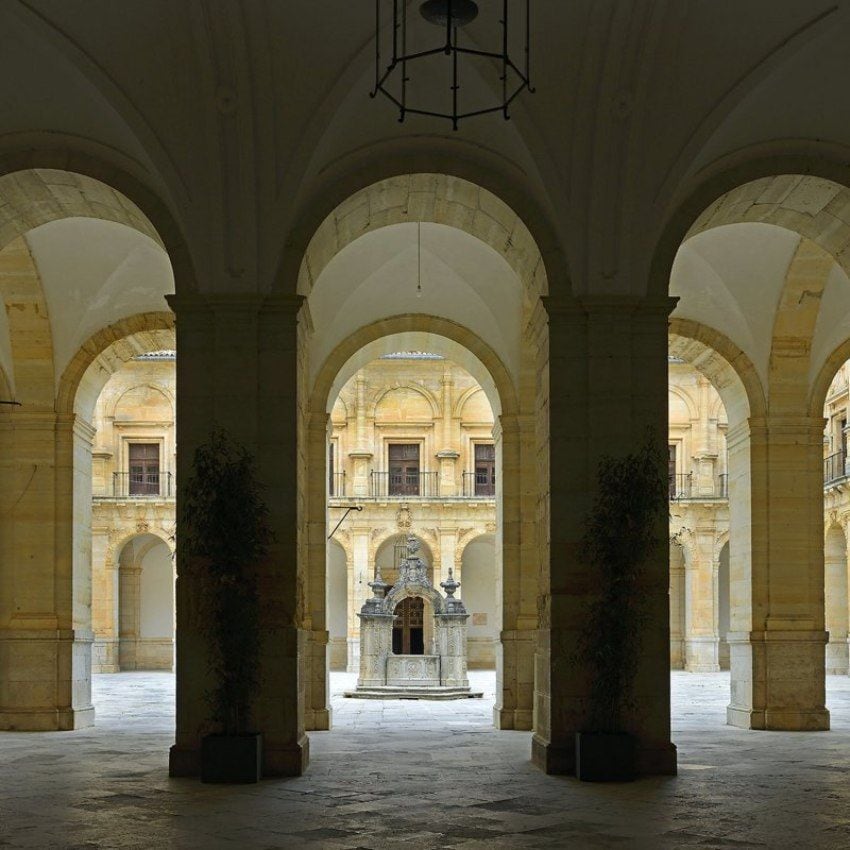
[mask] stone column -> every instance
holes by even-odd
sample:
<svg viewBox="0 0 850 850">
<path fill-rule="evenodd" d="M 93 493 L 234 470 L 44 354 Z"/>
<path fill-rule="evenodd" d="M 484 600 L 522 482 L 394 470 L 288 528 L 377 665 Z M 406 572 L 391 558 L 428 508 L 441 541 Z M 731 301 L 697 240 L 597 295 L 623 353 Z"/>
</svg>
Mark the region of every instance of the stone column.
<svg viewBox="0 0 850 850">
<path fill-rule="evenodd" d="M 356 584 L 354 564 L 354 559 L 350 550 L 346 547 L 347 599 L 347 627 L 346 631 L 347 647 L 347 662 L 346 671 L 350 673 L 359 672 L 359 622 L 357 613 L 362 602 L 360 602 L 359 589 Z"/>
<path fill-rule="evenodd" d="M 440 582 L 448 578 L 449 571 L 453 570 L 456 577 L 462 581 L 461 572 L 461 559 L 457 557 L 457 539 L 458 531 L 457 527 L 441 524 L 439 528 L 439 560 L 431 580 L 437 587 Z"/>
<path fill-rule="evenodd" d="M 137 661 L 138 645 L 140 634 L 140 594 L 142 567 L 136 564 L 121 566 L 118 571 L 119 575 L 119 669 L 127 671 L 137 670 Z"/>
<path fill-rule="evenodd" d="M 671 669 L 681 670 L 685 668 L 684 631 L 683 631 L 685 599 L 685 563 L 684 548 L 679 546 L 671 545 L 670 550 L 670 657 Z"/>
<path fill-rule="evenodd" d="M 692 672 L 714 672 L 720 670 L 717 624 L 715 559 L 714 548 L 716 532 L 710 517 L 699 516 L 693 535 L 694 546 L 690 563 L 686 562 L 685 577 L 685 669 Z"/>
<path fill-rule="evenodd" d="M 349 643 L 349 671 L 356 671 L 359 667 L 361 622 L 358 615 L 363 604 L 370 596 L 368 582 L 372 580 L 373 565 L 369 564 L 370 529 L 362 526 L 353 526 L 350 530 L 352 544 L 351 567 L 349 573 L 349 609 L 348 613 L 349 629 L 348 639 Z"/>
<path fill-rule="evenodd" d="M 825 707 L 825 647 L 822 546 L 823 542 L 822 418 L 775 416 L 737 426 L 728 436 L 730 467 L 730 560 L 731 620 L 729 636 L 732 689 L 727 715 L 728 724 L 744 728 L 784 730 L 816 730 L 829 728 L 829 714 Z"/>
<path fill-rule="evenodd" d="M 299 321 L 300 297 L 245 295 L 178 295 L 168 299 L 177 316 L 178 479 L 184 483 L 191 475 L 194 448 L 207 439 L 211 425 L 218 423 L 255 453 L 275 538 L 268 561 L 259 568 L 262 641 L 260 685 L 254 703 L 254 725 L 263 735 L 263 770 L 266 775 L 300 775 L 307 766 L 309 749 L 304 729 L 305 684 L 307 647 L 305 586 L 308 576 L 298 577 L 299 562 L 306 566 L 306 529 L 302 527 L 304 464 L 298 450 L 298 431 L 306 443 L 306 419 L 298 392 L 298 377 L 304 366 Z M 178 544 L 177 615 L 177 738 L 170 755 L 170 775 L 198 775 L 200 738 L 209 723 L 209 710 L 203 695 L 209 686 L 204 644 L 198 630 L 197 596 L 183 567 Z M 178 497 L 177 539 L 181 528 L 180 502 Z"/>
<path fill-rule="evenodd" d="M 0 476 L 4 482 L 0 524 L 0 730 L 68 730 L 91 726 L 95 719 L 91 699 L 91 507 L 91 427 L 71 415 L 58 415 L 51 411 L 27 406 L 7 412 L 0 419 Z"/>
<path fill-rule="evenodd" d="M 537 629 L 537 576 L 534 568 L 537 506 L 533 490 L 523 485 L 535 473 L 535 417 L 528 415 L 502 415 L 493 429 L 497 468 L 500 472 L 499 496 L 496 501 L 496 528 L 502 532 L 496 535 L 497 620 L 502 627 L 496 645 L 496 701 L 494 707 L 494 724 L 498 729 L 527 730 L 532 729 L 534 694 L 534 664 Z"/>
<path fill-rule="evenodd" d="M 352 461 L 352 496 L 366 497 L 370 495 L 370 464 L 373 454 L 371 450 L 367 428 L 366 405 L 366 380 L 363 371 L 357 373 L 355 377 L 356 399 L 356 427 L 355 450 L 350 452 L 348 456 Z"/>
<path fill-rule="evenodd" d="M 327 492 L 327 468 L 326 464 L 329 417 L 325 410 L 309 412 L 306 431 L 307 455 L 313 461 L 308 463 L 306 487 L 308 525 L 307 532 L 308 603 L 304 627 L 308 634 L 308 648 L 305 715 L 305 730 L 330 730 L 332 721 L 330 705 L 328 647 L 330 638 L 327 627 L 327 544 L 326 535 L 333 526 L 328 526 Z"/>
<path fill-rule="evenodd" d="M 535 723 L 532 753 L 535 762 L 550 773 L 573 773 L 575 768 L 575 732 L 586 728 L 590 670 L 578 659 L 576 651 L 589 605 L 597 591 L 597 582 L 589 567 L 581 561 L 578 545 L 595 492 L 597 463 L 603 454 L 623 455 L 644 445 L 648 427 L 654 432 L 660 456 L 666 457 L 667 423 L 667 322 L 673 299 L 648 300 L 625 297 L 576 301 L 544 300 L 549 321 L 548 350 L 541 348 L 539 405 L 538 476 L 550 484 L 541 501 L 540 522 L 550 532 L 541 571 L 540 628 L 536 665 Z M 641 774 L 675 774 L 677 753 L 670 739 L 669 608 L 668 548 L 662 545 L 647 569 L 642 595 L 646 613 L 635 692 L 635 706 L 627 730 L 638 738 L 638 769 Z M 666 516 L 658 529 L 663 540 L 667 534 Z"/>
<path fill-rule="evenodd" d="M 825 627 L 830 638 L 826 648 L 826 674 L 848 675 L 848 572 L 847 553 L 844 532 L 834 527 L 827 532 L 825 546 Z"/>
<path fill-rule="evenodd" d="M 114 673 L 119 671 L 118 649 L 119 575 L 108 538 L 107 529 L 93 529 L 93 555 L 92 559 L 93 579 L 93 599 L 92 618 L 94 636 L 92 668 L 93 673 Z"/>
<path fill-rule="evenodd" d="M 442 393 L 441 403 L 442 407 L 441 439 L 443 448 L 436 454 L 439 466 L 439 495 L 443 497 L 452 497 L 462 495 L 462 477 L 458 477 L 457 462 L 460 455 L 454 446 L 453 433 L 452 406 L 454 381 L 450 370 L 446 369 L 441 379 Z"/>
<path fill-rule="evenodd" d="M 715 488 L 717 451 L 709 421 L 710 389 L 710 382 L 703 375 L 698 378 L 699 394 L 699 420 L 695 435 L 694 457 L 695 465 L 695 479 L 691 493 L 695 496 L 715 497 Z"/>
</svg>

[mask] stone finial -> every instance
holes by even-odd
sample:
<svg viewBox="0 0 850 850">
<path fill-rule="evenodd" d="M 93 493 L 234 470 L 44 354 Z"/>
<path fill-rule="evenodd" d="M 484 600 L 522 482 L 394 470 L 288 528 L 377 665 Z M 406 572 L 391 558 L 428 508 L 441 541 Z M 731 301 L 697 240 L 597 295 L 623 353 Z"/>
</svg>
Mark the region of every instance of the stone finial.
<svg viewBox="0 0 850 850">
<path fill-rule="evenodd" d="M 448 580 L 441 582 L 440 587 L 444 589 L 448 600 L 453 599 L 454 594 L 460 586 L 460 583 L 454 579 L 452 567 L 450 566 L 448 570 Z"/>
</svg>

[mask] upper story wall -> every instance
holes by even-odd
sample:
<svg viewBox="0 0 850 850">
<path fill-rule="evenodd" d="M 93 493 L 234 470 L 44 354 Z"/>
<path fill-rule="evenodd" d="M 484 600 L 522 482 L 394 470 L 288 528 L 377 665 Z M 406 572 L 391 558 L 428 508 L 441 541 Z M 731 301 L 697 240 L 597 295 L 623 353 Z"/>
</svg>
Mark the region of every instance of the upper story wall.
<svg viewBox="0 0 850 850">
<path fill-rule="evenodd" d="M 174 360 L 131 360 L 109 378 L 97 402 L 93 419 L 96 431 L 93 441 L 93 492 L 94 496 L 131 495 L 129 477 L 132 446 L 144 446 L 146 470 L 143 489 L 150 491 L 147 495 L 173 496 L 176 464 L 175 404 L 176 398 L 176 373 Z M 158 463 L 159 480 L 154 476 L 154 463 Z"/>
<path fill-rule="evenodd" d="M 460 493 L 463 474 L 475 470 L 476 445 L 493 445 L 493 411 L 482 388 L 469 373 L 445 358 L 408 356 L 378 359 L 360 370 L 345 384 L 332 410 L 330 440 L 333 470 L 338 475 L 344 473 L 349 482 L 373 473 L 380 475 L 388 471 L 391 446 L 399 445 L 418 446 L 418 465 L 423 474 L 441 476 L 440 492 L 446 496 L 453 487 Z"/>
</svg>

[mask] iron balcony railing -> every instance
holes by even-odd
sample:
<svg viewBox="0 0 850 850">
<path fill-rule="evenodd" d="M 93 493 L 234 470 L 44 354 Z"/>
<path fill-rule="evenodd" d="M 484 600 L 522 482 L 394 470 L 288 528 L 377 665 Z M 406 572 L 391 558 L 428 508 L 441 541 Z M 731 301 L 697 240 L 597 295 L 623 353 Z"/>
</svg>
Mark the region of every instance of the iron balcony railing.
<svg viewBox="0 0 850 850">
<path fill-rule="evenodd" d="M 113 472 L 111 486 L 106 492 L 94 492 L 92 497 L 103 499 L 165 499 L 172 498 L 174 494 L 172 474 L 168 472 L 147 472 L 143 473 Z"/>
<path fill-rule="evenodd" d="M 670 500 L 677 500 L 690 497 L 691 493 L 691 474 L 671 474 L 668 476 L 669 496 Z"/>
<path fill-rule="evenodd" d="M 495 483 L 488 474 L 484 474 L 473 472 L 464 472 L 462 476 L 462 496 L 465 498 L 495 498 Z"/>
<path fill-rule="evenodd" d="M 846 477 L 846 452 L 840 451 L 827 456 L 824 460 L 824 483 L 829 484 Z"/>
<path fill-rule="evenodd" d="M 338 498 L 346 496 L 346 489 L 345 472 L 341 472 L 337 473 L 333 473 L 329 475 L 329 496 Z"/>
<path fill-rule="evenodd" d="M 711 492 L 699 492 L 694 485 L 694 476 L 690 473 L 685 474 L 668 475 L 669 485 L 669 497 L 671 501 L 686 500 L 699 500 L 728 499 L 728 474 L 722 474 L 715 476 Z"/>
<path fill-rule="evenodd" d="M 372 471 L 370 477 L 370 496 L 374 498 L 439 498 L 439 491 L 438 472 L 420 472 L 406 471 L 402 473 Z"/>
</svg>

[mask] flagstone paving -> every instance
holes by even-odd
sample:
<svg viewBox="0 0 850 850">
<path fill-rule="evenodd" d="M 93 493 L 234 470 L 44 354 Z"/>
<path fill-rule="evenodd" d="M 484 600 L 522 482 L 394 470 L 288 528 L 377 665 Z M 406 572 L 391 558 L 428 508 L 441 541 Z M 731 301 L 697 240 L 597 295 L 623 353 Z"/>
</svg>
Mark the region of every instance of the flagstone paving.
<svg viewBox="0 0 850 850">
<path fill-rule="evenodd" d="M 679 751 L 680 776 L 613 785 L 588 785 L 566 777 L 546 777 L 529 763 L 530 734 L 495 731 L 491 726 L 494 674 L 477 672 L 471 677 L 486 699 L 446 703 L 348 700 L 340 695 L 354 680 L 345 674 L 332 675 L 334 731 L 311 734 L 311 765 L 304 778 L 267 780 L 255 786 L 220 787 L 167 778 L 167 753 L 171 738 L 174 678 L 170 674 L 128 673 L 95 677 L 96 728 L 72 733 L 0 733 L 0 847 L 82 848 L 327 848 L 331 850 L 558 848 L 850 848 L 850 678 L 829 677 L 827 686 L 834 730 L 826 733 L 754 733 L 724 726 L 729 674 L 673 674 L 674 737 Z"/>
</svg>

